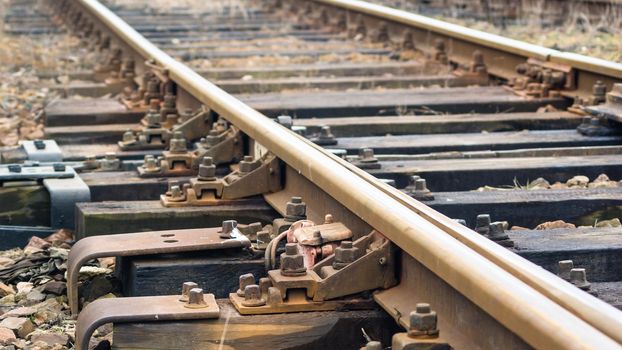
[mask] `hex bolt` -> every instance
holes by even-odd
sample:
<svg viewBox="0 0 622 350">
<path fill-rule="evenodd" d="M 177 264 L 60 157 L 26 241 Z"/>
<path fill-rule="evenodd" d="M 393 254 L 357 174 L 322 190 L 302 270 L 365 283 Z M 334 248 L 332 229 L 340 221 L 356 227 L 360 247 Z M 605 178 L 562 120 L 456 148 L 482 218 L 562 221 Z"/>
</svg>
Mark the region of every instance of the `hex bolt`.
<svg viewBox="0 0 622 350">
<path fill-rule="evenodd" d="M 135 141 L 135 137 L 134 133 L 130 130 L 129 129 L 125 131 L 123 135 L 122 142 L 127 143 Z"/>
<path fill-rule="evenodd" d="M 172 187 L 177 186 L 179 187 L 180 184 L 179 181 L 171 180 L 169 182 L 168 180 L 168 185 L 167 194 L 170 194 L 172 191 Z"/>
<path fill-rule="evenodd" d="M 180 296 L 179 301 L 186 302 L 188 302 L 189 298 L 189 292 L 191 289 L 198 288 L 198 284 L 197 284 L 193 282 L 184 282 L 182 285 L 182 291 Z"/>
<path fill-rule="evenodd" d="M 330 224 L 334 223 L 334 219 L 332 214 L 326 214 L 324 220 L 324 224 Z"/>
<path fill-rule="evenodd" d="M 508 239 L 508 235 L 504 232 L 503 223 L 501 222 L 494 222 L 490 224 L 490 229 L 488 235 L 488 236 L 491 240 L 496 241 Z"/>
<path fill-rule="evenodd" d="M 378 161 L 374 154 L 374 150 L 371 148 L 360 148 L 359 151 L 359 161 L 365 163 L 374 163 Z"/>
<path fill-rule="evenodd" d="M 188 295 L 188 303 L 184 305 L 185 307 L 195 309 L 201 308 L 205 308 L 208 306 L 204 298 L 203 289 L 199 288 L 193 288 L 189 290 Z"/>
<path fill-rule="evenodd" d="M 216 167 L 213 163 L 213 158 L 206 156 L 202 158 L 202 162 L 199 166 L 198 177 L 199 180 L 208 181 L 212 181 L 216 179 Z"/>
<path fill-rule="evenodd" d="M 22 168 L 21 165 L 17 164 L 10 164 L 12 165 L 8 165 L 8 168 L 9 172 L 14 173 L 20 173 L 22 172 Z"/>
<path fill-rule="evenodd" d="M 255 278 L 253 274 L 252 273 L 248 273 L 246 274 L 240 275 L 239 280 L 239 287 L 236 293 L 238 296 L 243 297 L 245 296 L 245 289 L 247 286 L 255 284 Z"/>
<path fill-rule="evenodd" d="M 172 199 L 183 199 L 183 194 L 181 188 L 178 186 L 172 186 L 170 190 Z"/>
<path fill-rule="evenodd" d="M 567 281 L 570 281 L 570 273 L 573 268 L 574 268 L 573 260 L 563 260 L 558 262 L 558 276 L 563 279 Z"/>
<path fill-rule="evenodd" d="M 143 169 L 146 171 L 150 172 L 154 172 L 160 170 L 155 158 L 153 155 L 146 155 L 144 158 Z"/>
<path fill-rule="evenodd" d="M 33 144 L 37 150 L 41 150 L 46 148 L 46 145 L 44 141 L 42 140 L 34 140 Z"/>
<path fill-rule="evenodd" d="M 54 163 L 53 166 L 53 170 L 56 172 L 64 172 L 66 170 L 66 166 L 64 164 L 60 163 Z"/>
<path fill-rule="evenodd" d="M 172 138 L 169 143 L 169 151 L 173 153 L 183 153 L 187 151 L 186 139 L 184 138 L 183 133 L 179 131 L 175 131 Z"/>
<path fill-rule="evenodd" d="M 592 90 L 592 103 L 594 104 L 598 104 L 602 103 L 606 101 L 606 92 L 607 88 L 605 84 L 601 81 L 599 80 L 593 85 Z"/>
<path fill-rule="evenodd" d="M 219 233 L 220 238 L 227 239 L 233 238 L 232 235 L 233 231 L 237 228 L 237 224 L 238 224 L 236 220 L 226 220 L 222 222 L 222 227 Z"/>
<path fill-rule="evenodd" d="M 478 214 L 476 218 L 476 225 L 474 230 L 478 233 L 483 235 L 487 235 L 490 231 L 491 219 L 489 214 Z"/>
<path fill-rule="evenodd" d="M 285 252 L 280 256 L 280 273 L 284 276 L 299 276 L 306 275 L 307 269 L 304 265 L 304 259 L 303 255 L 299 251 L 297 243 L 287 243 Z"/>
<path fill-rule="evenodd" d="M 421 179 L 422 178 L 418 175 L 413 175 L 409 177 L 408 182 L 409 180 L 408 185 L 410 187 L 415 187 L 415 184 L 417 180 Z"/>
<path fill-rule="evenodd" d="M 244 292 L 244 299 L 241 304 L 248 307 L 253 307 L 262 306 L 266 304 L 266 300 L 261 298 L 261 293 L 259 285 L 253 284 L 245 287 Z"/>
<path fill-rule="evenodd" d="M 244 174 L 249 173 L 258 168 L 259 167 L 259 163 L 254 161 L 254 160 L 253 156 L 247 156 L 249 155 L 245 156 L 244 156 L 243 160 L 239 162 L 239 169 L 240 173 Z"/>
<path fill-rule="evenodd" d="M 329 126 L 322 126 L 321 128 L 319 137 L 322 139 L 334 139 L 334 136 L 331 131 L 331 127 Z"/>
<path fill-rule="evenodd" d="M 410 324 L 408 332 L 408 335 L 412 337 L 420 337 L 424 336 L 429 337 L 438 337 L 439 331 L 437 328 L 437 315 L 435 311 L 431 310 L 430 305 L 426 303 L 416 303 L 416 310 L 410 313 Z"/>
<path fill-rule="evenodd" d="M 276 119 L 279 124 L 289 129 L 292 129 L 293 123 L 293 119 L 291 116 L 281 115 L 282 116 L 277 116 L 277 118 Z"/>
<path fill-rule="evenodd" d="M 302 201 L 302 197 L 293 196 L 295 197 L 291 197 L 290 201 L 286 203 L 286 212 L 285 219 L 289 221 L 296 221 L 306 219 L 306 203 Z"/>
<path fill-rule="evenodd" d="M 342 241 L 339 247 L 335 248 L 333 265 L 332 265 L 334 269 L 339 270 L 345 267 L 349 264 L 353 262 L 358 258 L 359 252 L 359 248 L 353 246 L 353 241 Z"/>
<path fill-rule="evenodd" d="M 205 144 L 209 147 L 207 148 L 212 147 L 216 145 L 221 141 L 221 136 L 220 138 L 221 133 L 217 130 L 213 129 L 208 132 L 208 134 L 205 139 Z"/>
<path fill-rule="evenodd" d="M 277 287 L 269 287 L 268 290 L 266 301 L 267 305 L 273 307 L 278 305 L 282 303 L 283 299 L 283 298 L 280 291 Z"/>
<path fill-rule="evenodd" d="M 580 289 L 585 291 L 589 291 L 591 286 L 591 283 L 587 281 L 586 274 L 586 270 L 583 268 L 572 268 L 570 271 L 570 282 Z"/>
<path fill-rule="evenodd" d="M 427 187 L 427 183 L 425 179 L 421 178 L 415 180 L 415 191 L 424 192 L 429 192 L 429 190 Z"/>
<path fill-rule="evenodd" d="M 116 160 L 116 154 L 113 152 L 107 152 L 105 155 L 105 160 L 112 161 Z"/>
</svg>

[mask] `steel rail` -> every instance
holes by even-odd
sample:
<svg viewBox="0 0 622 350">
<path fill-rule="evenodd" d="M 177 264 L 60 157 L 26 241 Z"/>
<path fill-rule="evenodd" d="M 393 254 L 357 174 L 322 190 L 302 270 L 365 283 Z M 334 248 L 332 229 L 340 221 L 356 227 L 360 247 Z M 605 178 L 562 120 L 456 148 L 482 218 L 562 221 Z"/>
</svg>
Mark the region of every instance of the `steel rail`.
<svg viewBox="0 0 622 350">
<path fill-rule="evenodd" d="M 520 41 L 446 22 L 413 13 L 359 0 L 310 0 L 315 2 L 373 16 L 385 20 L 397 22 L 413 27 L 427 30 L 454 38 L 471 42 L 480 45 L 519 55 L 568 64 L 574 67 L 595 73 L 604 74 L 614 78 L 622 78 L 622 64 L 577 54 L 573 54 Z"/>
<path fill-rule="evenodd" d="M 342 161 L 330 161 L 329 154 L 272 121 L 206 80 L 183 64 L 176 61 L 148 41 L 104 6 L 95 0 L 76 0 L 94 17 L 126 44 L 143 57 L 155 60 L 160 65 L 168 69 L 170 76 L 181 88 L 237 126 L 253 139 L 265 146 L 287 164 L 381 232 L 412 256 L 502 324 L 534 347 L 552 349 L 583 349 L 622 348 L 618 343 L 509 273 L 447 234 L 432 223 L 413 212 L 412 208 L 397 201 L 383 189 L 377 181 L 372 182 L 344 168 L 350 165 Z"/>
</svg>

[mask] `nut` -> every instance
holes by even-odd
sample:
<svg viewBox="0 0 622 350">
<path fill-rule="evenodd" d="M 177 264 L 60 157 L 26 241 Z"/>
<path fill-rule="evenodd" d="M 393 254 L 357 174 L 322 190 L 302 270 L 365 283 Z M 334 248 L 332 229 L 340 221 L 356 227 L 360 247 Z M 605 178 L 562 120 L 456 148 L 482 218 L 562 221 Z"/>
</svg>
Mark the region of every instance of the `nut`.
<svg viewBox="0 0 622 350">
<path fill-rule="evenodd" d="M 175 131 L 172 138 L 169 143 L 169 151 L 173 153 L 183 153 L 187 151 L 187 147 L 186 140 L 183 135 L 183 133 L 179 131 Z"/>
<path fill-rule="evenodd" d="M 266 300 L 261 298 L 261 293 L 260 288 L 257 284 L 252 284 L 245 287 L 244 292 L 244 300 L 241 304 L 244 306 L 252 307 L 261 306 L 266 304 Z"/>
<path fill-rule="evenodd" d="M 56 172 L 64 172 L 66 170 L 66 166 L 64 164 L 60 163 L 54 163 L 53 166 L 53 170 Z"/>
<path fill-rule="evenodd" d="M 570 282 L 579 288 L 586 291 L 590 290 L 591 285 L 592 284 L 587 281 L 586 274 L 586 270 L 583 268 L 574 268 L 570 270 Z"/>
<path fill-rule="evenodd" d="M 194 309 L 201 308 L 205 308 L 207 307 L 207 303 L 205 302 L 203 293 L 203 289 L 199 288 L 193 288 L 189 290 L 188 295 L 188 303 L 184 305 L 185 307 Z"/>
<path fill-rule="evenodd" d="M 375 157 L 374 152 L 372 148 L 363 148 L 359 149 L 359 160 L 360 162 L 369 163 L 373 163 L 379 161 Z"/>
<path fill-rule="evenodd" d="M 338 270 L 343 268 L 357 259 L 359 255 L 359 248 L 353 246 L 352 241 L 342 241 L 339 247 L 336 248 L 334 253 L 335 255 L 334 257 L 333 268 Z"/>
<path fill-rule="evenodd" d="M 222 238 L 228 239 L 233 238 L 232 234 L 237 227 L 237 221 L 235 220 L 227 220 L 222 222 L 222 227 L 220 231 L 219 230 L 220 235 L 218 235 Z"/>
<path fill-rule="evenodd" d="M 44 141 L 42 140 L 34 140 L 33 144 L 37 150 L 41 150 L 46 148 L 46 145 Z"/>
<path fill-rule="evenodd" d="M 22 169 L 21 165 L 15 164 L 11 164 L 7 166 L 9 167 L 8 168 L 9 172 L 14 173 L 21 173 Z"/>
<path fill-rule="evenodd" d="M 133 131 L 129 130 L 129 129 L 124 132 L 122 140 L 123 143 L 128 143 L 132 142 L 136 140 L 136 138 L 133 132 Z"/>
<path fill-rule="evenodd" d="M 188 302 L 189 298 L 189 292 L 191 289 L 198 288 L 197 284 L 193 282 L 184 282 L 182 285 L 182 292 L 179 301 L 186 302 Z"/>
<path fill-rule="evenodd" d="M 489 214 L 478 214 L 476 218 L 476 225 L 474 230 L 478 233 L 483 235 L 487 235 L 490 231 L 490 229 L 491 219 Z"/>
<path fill-rule="evenodd" d="M 143 169 L 147 172 L 156 172 L 160 170 L 160 168 L 157 163 L 156 160 L 153 155 L 145 155 L 144 160 Z"/>
<path fill-rule="evenodd" d="M 299 276 L 307 274 L 307 269 L 304 265 L 304 259 L 303 255 L 299 253 L 298 246 L 296 243 L 286 243 L 286 250 L 280 257 L 280 271 L 283 276 Z"/>
<path fill-rule="evenodd" d="M 286 212 L 285 219 L 292 221 L 296 221 L 306 219 L 306 203 L 302 201 L 302 197 L 292 197 L 289 202 L 286 203 Z"/>
<path fill-rule="evenodd" d="M 239 277 L 239 288 L 236 292 L 237 296 L 244 297 L 245 293 L 245 290 L 246 286 L 255 284 L 255 279 L 253 274 L 251 273 L 247 273 L 249 274 L 244 274 Z"/>
<path fill-rule="evenodd" d="M 199 166 L 198 177 L 199 180 L 208 181 L 212 181 L 216 179 L 216 167 L 213 163 L 213 157 L 209 157 L 205 156 L 207 157 L 203 157 L 202 162 Z"/>
<path fill-rule="evenodd" d="M 279 124 L 289 129 L 291 129 L 293 125 L 293 118 L 290 116 L 280 115 L 282 116 L 277 116 L 277 118 L 276 119 Z"/>
<path fill-rule="evenodd" d="M 416 306 L 416 310 L 410 313 L 410 326 L 408 332 L 409 336 L 414 337 L 428 336 L 429 337 L 437 337 L 439 333 L 437 326 L 437 315 L 435 311 L 431 310 L 430 305 L 426 303 L 418 303 Z"/>
<path fill-rule="evenodd" d="M 201 143 L 204 144 L 205 148 L 210 148 L 216 145 L 222 141 L 223 135 L 217 130 L 213 129 L 208 132 L 208 134 L 204 139 L 205 141 Z"/>
<path fill-rule="evenodd" d="M 558 276 L 563 279 L 567 281 L 570 281 L 570 272 L 574 267 L 573 261 L 571 260 L 563 260 L 558 262 L 558 266 L 559 270 L 558 271 Z"/>
<path fill-rule="evenodd" d="M 260 166 L 260 162 L 259 161 L 255 161 L 253 157 L 251 156 L 244 156 L 244 158 L 239 164 L 239 169 L 240 173 L 244 174 L 249 173 L 256 169 Z"/>
</svg>

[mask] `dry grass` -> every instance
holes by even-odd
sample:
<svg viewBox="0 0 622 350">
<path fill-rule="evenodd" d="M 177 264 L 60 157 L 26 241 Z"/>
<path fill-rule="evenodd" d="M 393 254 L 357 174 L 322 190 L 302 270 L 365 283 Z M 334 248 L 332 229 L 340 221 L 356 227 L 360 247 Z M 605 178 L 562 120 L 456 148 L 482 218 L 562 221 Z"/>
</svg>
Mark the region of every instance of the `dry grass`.
<svg viewBox="0 0 622 350">
<path fill-rule="evenodd" d="M 43 127 L 41 123 L 41 119 L 43 108 L 48 102 L 56 97 L 45 88 L 42 88 L 43 82 L 37 77 L 37 72 L 46 71 L 69 72 L 79 66 L 80 58 L 79 42 L 74 38 L 63 34 L 51 35 L 43 35 L 34 37 L 9 35 L 4 30 L 4 23 L 0 23 L 0 78 L 0 146 L 13 146 L 21 139 L 34 139 L 43 137 Z M 0 14 L 6 14 L 9 6 L 9 0 L 0 0 Z"/>
</svg>

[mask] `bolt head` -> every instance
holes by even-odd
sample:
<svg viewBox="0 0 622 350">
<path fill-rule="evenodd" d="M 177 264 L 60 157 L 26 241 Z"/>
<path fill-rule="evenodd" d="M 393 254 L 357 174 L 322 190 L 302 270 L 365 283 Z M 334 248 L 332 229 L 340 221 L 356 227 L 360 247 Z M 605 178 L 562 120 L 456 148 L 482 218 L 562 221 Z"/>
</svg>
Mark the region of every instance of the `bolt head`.
<svg viewBox="0 0 622 350">
<path fill-rule="evenodd" d="M 21 165 L 17 164 L 10 164 L 12 165 L 8 165 L 8 168 L 9 172 L 15 173 L 19 173 L 23 170 L 22 169 Z"/>
<path fill-rule="evenodd" d="M 415 190 L 418 191 L 426 191 L 427 189 L 427 184 L 425 179 L 420 178 L 415 181 Z"/>
<path fill-rule="evenodd" d="M 46 145 L 44 141 L 42 140 L 36 140 L 33 142 L 35 147 L 37 150 L 41 150 L 46 148 Z"/>
<path fill-rule="evenodd" d="M 191 289 L 198 288 L 198 286 L 196 283 L 192 282 L 184 282 L 182 285 L 182 290 L 181 295 L 179 299 L 180 301 L 187 302 L 188 300 L 189 292 Z"/>
<path fill-rule="evenodd" d="M 230 238 L 233 231 L 237 226 L 237 221 L 235 220 L 227 220 L 222 222 L 222 227 L 220 232 L 220 236 L 222 237 L 226 236 Z"/>
<path fill-rule="evenodd" d="M 66 166 L 64 164 L 60 163 L 56 163 L 52 165 L 55 172 L 64 172 L 66 170 Z"/>
<path fill-rule="evenodd" d="M 207 307 L 207 304 L 204 299 L 203 289 L 199 288 L 193 288 L 189 290 L 188 295 L 188 303 L 184 306 L 188 308 L 203 308 Z"/>
<path fill-rule="evenodd" d="M 306 215 L 306 203 L 302 202 L 302 197 L 292 197 L 290 201 L 286 205 L 286 216 L 293 219 L 298 218 L 304 218 Z"/>
<path fill-rule="evenodd" d="M 437 316 L 436 312 L 431 310 L 430 305 L 426 303 L 418 303 L 416 306 L 416 310 L 410 313 L 410 323 L 409 334 L 414 336 L 423 335 L 432 335 L 438 333 L 437 326 Z"/>
</svg>

